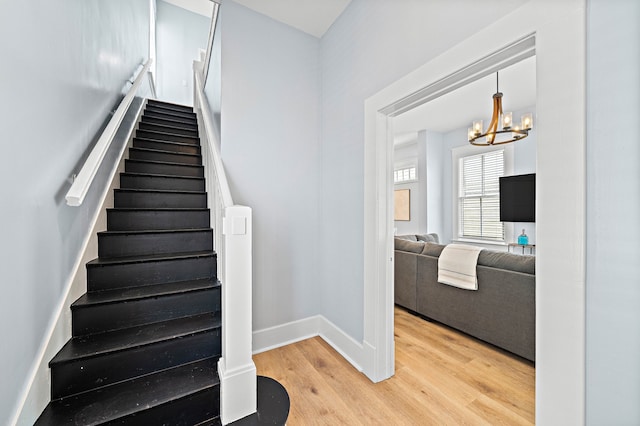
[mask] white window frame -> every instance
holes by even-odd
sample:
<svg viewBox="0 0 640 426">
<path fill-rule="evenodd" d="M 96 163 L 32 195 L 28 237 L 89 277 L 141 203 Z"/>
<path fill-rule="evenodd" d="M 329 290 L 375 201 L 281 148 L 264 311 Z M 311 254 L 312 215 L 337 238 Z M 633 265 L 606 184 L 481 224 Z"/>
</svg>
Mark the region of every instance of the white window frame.
<svg viewBox="0 0 640 426">
<path fill-rule="evenodd" d="M 514 169 L 514 148 L 513 144 L 508 144 L 492 147 L 463 146 L 452 149 L 452 210 L 453 214 L 452 221 L 452 231 L 453 241 L 469 243 L 477 243 L 491 245 L 506 245 L 506 241 L 513 241 L 513 224 L 504 222 L 504 240 L 499 240 L 475 238 L 465 238 L 460 236 L 460 218 L 459 199 L 460 177 L 460 169 L 461 159 L 466 157 L 483 154 L 504 149 L 504 168 L 503 172 L 505 176 L 513 175 Z"/>
<path fill-rule="evenodd" d="M 415 182 L 419 181 L 418 176 L 418 170 L 416 164 L 412 165 L 408 165 L 394 168 L 394 185 L 398 185 Z M 398 180 L 396 178 L 396 174 L 400 172 L 411 174 L 411 170 L 413 170 L 413 176 L 406 179 Z"/>
</svg>

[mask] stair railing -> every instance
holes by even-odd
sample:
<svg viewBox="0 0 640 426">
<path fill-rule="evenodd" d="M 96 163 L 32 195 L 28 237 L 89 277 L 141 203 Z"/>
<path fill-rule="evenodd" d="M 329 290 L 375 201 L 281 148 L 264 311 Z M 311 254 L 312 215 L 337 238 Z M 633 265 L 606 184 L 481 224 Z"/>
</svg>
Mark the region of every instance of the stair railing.
<svg viewBox="0 0 640 426">
<path fill-rule="evenodd" d="M 79 206 L 82 204 L 112 142 L 120 125 L 145 77 L 148 73 L 153 60 L 150 58 L 142 66 L 142 70 L 137 73 L 137 77 L 133 81 L 129 80 L 132 85 L 120 103 L 86 160 L 78 174 L 73 176 L 73 182 L 66 195 L 66 203 L 70 206 Z M 150 77 L 150 86 L 155 97 L 155 88 Z M 118 159 L 122 156 L 125 146 L 123 146 Z"/>
<path fill-rule="evenodd" d="M 220 416 L 223 424 L 227 424 L 257 412 L 257 382 L 256 369 L 252 359 L 252 212 L 251 208 L 234 204 L 220 153 L 220 129 L 215 126 L 204 89 L 204 62 L 206 55 L 202 54 L 200 61 L 194 61 L 194 109 L 197 113 L 209 207 L 211 212 L 211 224 L 214 230 L 214 248 L 218 257 L 218 276 L 222 285 L 222 355 L 218 364 L 218 372 L 220 380 Z"/>
</svg>

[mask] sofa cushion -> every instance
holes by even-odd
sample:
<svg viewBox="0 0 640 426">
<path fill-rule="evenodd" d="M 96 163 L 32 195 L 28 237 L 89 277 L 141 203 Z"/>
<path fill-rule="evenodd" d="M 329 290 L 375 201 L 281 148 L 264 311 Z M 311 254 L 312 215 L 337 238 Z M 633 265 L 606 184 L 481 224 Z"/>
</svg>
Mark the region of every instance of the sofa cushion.
<svg viewBox="0 0 640 426">
<path fill-rule="evenodd" d="M 425 243 L 422 252 L 419 254 L 423 255 L 435 257 L 439 257 L 441 253 L 445 247 L 445 245 L 443 245 L 435 243 Z"/>
<path fill-rule="evenodd" d="M 394 242 L 395 250 L 398 250 L 406 252 L 417 253 L 421 253 L 425 244 L 424 242 L 411 241 L 406 239 L 399 238 L 395 237 Z"/>
<path fill-rule="evenodd" d="M 416 235 L 411 234 L 407 234 L 405 235 L 396 235 L 395 238 L 398 239 L 406 240 L 411 241 L 418 241 Z"/>
<path fill-rule="evenodd" d="M 437 233 L 428 233 L 430 234 L 416 235 L 418 241 L 424 241 L 430 243 L 439 243 L 439 238 Z"/>
<path fill-rule="evenodd" d="M 535 275 L 535 256 L 514 254 L 514 253 L 492 251 L 490 250 L 482 250 L 479 255 L 478 260 L 478 265 L 492 267 L 524 273 Z"/>
</svg>

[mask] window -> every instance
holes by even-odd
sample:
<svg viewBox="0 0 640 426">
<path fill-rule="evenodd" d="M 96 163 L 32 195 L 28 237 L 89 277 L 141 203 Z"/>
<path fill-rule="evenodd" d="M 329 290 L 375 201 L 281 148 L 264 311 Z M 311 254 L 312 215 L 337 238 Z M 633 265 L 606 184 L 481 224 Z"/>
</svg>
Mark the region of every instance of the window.
<svg viewBox="0 0 640 426">
<path fill-rule="evenodd" d="M 416 170 L 416 166 L 413 166 L 394 170 L 394 183 L 401 183 L 413 181 L 417 181 Z"/>
<path fill-rule="evenodd" d="M 497 150 L 482 154 L 463 157 L 459 159 L 459 180 L 458 209 L 459 222 L 458 233 L 460 238 L 484 239 L 498 241 L 504 241 L 505 236 L 504 225 L 499 219 L 500 208 L 499 203 L 499 177 L 504 176 L 504 150 Z"/>
</svg>

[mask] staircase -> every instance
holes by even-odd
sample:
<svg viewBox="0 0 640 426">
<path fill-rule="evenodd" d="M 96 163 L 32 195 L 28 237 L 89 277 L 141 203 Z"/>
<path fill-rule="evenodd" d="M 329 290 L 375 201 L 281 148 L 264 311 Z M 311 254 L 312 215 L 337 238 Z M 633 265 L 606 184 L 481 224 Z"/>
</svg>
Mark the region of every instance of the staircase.
<svg viewBox="0 0 640 426">
<path fill-rule="evenodd" d="M 114 192 L 114 209 L 107 209 L 107 231 L 98 234 L 99 257 L 87 264 L 87 293 L 72 304 L 72 337 L 51 361 L 51 401 L 37 421 L 37 425 L 92 425 L 96 424 L 167 425 L 219 425 L 219 385 L 217 363 L 221 353 L 221 312 L 220 285 L 216 277 L 216 257 L 213 247 L 196 119 L 191 108 L 149 100 L 120 177 L 120 188 Z"/>
</svg>

